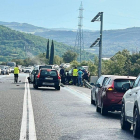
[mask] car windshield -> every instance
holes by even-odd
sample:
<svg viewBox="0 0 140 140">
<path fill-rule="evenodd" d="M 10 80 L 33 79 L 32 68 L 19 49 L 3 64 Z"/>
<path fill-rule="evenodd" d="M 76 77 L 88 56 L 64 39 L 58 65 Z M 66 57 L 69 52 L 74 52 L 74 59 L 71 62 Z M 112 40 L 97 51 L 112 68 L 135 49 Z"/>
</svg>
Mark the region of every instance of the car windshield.
<svg viewBox="0 0 140 140">
<path fill-rule="evenodd" d="M 103 86 L 105 84 L 108 78 L 109 77 L 105 77 L 102 84 Z"/>
<path fill-rule="evenodd" d="M 122 85 L 126 83 L 130 83 L 130 85 L 133 85 L 134 81 L 134 79 L 116 79 L 114 82 L 114 87 L 116 90 L 122 92 L 120 91 L 124 91 L 124 89 L 122 89 Z"/>
<path fill-rule="evenodd" d="M 41 71 L 40 75 L 43 76 L 57 76 L 57 72 L 54 70 L 48 71 L 50 70 L 41 70 Z"/>
</svg>

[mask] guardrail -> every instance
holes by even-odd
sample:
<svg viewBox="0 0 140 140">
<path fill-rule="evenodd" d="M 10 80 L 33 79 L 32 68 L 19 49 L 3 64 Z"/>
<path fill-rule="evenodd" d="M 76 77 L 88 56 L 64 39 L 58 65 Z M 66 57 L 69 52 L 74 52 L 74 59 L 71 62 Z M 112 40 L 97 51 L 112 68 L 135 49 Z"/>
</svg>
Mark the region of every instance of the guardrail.
<svg viewBox="0 0 140 140">
<path fill-rule="evenodd" d="M 90 83 L 86 80 L 84 78 L 83 82 L 84 86 L 90 89 L 94 86 L 90 85 Z"/>
</svg>

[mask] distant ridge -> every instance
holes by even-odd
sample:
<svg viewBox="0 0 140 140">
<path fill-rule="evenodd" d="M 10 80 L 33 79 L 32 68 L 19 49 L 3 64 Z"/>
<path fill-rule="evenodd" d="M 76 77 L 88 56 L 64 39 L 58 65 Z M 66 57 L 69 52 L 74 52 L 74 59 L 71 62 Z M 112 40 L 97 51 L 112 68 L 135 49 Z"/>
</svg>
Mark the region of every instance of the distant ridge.
<svg viewBox="0 0 140 140">
<path fill-rule="evenodd" d="M 113 55 L 119 51 L 123 51 L 121 50 L 126 49 L 128 50 L 132 53 L 138 51 L 140 51 L 139 49 L 140 43 L 140 27 L 132 27 L 132 28 L 113 30 L 104 30 L 103 33 L 103 55 Z M 23 32 L 29 33 L 40 36 L 46 38 L 53 39 L 57 41 L 71 46 L 75 46 L 76 32 L 76 30 L 70 29 L 62 29 L 64 28 L 56 29 L 51 29 L 47 28 L 39 27 L 29 24 L 25 23 L 11 22 L 2 22 L 1 20 L 0 25 L 4 25 L 12 29 Z M 99 31 L 84 30 L 84 35 L 83 33 L 84 39 L 84 45 L 86 49 L 87 50 L 88 50 L 90 45 L 99 37 Z M 95 54 L 98 54 L 98 47 L 94 47 L 92 52 Z"/>
<path fill-rule="evenodd" d="M 0 26 L 0 61 L 11 61 L 11 59 L 24 59 L 29 57 L 33 57 L 41 53 L 44 53 L 45 56 L 47 45 L 47 39 L 39 36 L 27 33 L 16 31 L 9 28 L 5 26 L 1 25 Z M 61 43 L 59 43 L 54 40 L 54 44 L 55 48 L 54 50 L 54 54 L 59 56 L 61 57 L 65 52 L 69 50 L 73 50 L 74 48 L 65 44 Z M 94 58 L 94 55 L 87 53 L 87 55 L 86 59 L 89 60 Z M 50 42 L 51 44 L 51 39 Z M 15 24 L 14 25 L 15 27 Z"/>
</svg>

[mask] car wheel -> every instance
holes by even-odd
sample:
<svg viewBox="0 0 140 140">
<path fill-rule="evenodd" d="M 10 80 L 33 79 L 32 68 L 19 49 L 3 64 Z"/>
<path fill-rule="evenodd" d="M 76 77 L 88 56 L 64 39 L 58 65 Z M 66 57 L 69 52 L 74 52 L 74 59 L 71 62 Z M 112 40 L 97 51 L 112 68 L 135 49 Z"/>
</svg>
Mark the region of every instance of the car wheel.
<svg viewBox="0 0 140 140">
<path fill-rule="evenodd" d="M 140 121 L 139 112 L 137 108 L 136 107 L 133 115 L 133 136 L 136 137 L 140 137 L 140 122 L 139 124 Z"/>
<path fill-rule="evenodd" d="M 58 87 L 55 87 L 55 89 L 60 90 L 60 86 L 56 86 Z"/>
<path fill-rule="evenodd" d="M 105 107 L 104 109 L 104 106 L 102 102 L 101 110 L 101 114 L 105 116 L 106 114 L 107 116 L 108 111 Z"/>
<path fill-rule="evenodd" d="M 121 125 L 121 128 L 124 130 L 130 130 L 131 127 L 131 123 L 127 122 L 125 119 L 125 108 L 124 104 L 122 104 L 121 117 L 120 121 Z"/>
<path fill-rule="evenodd" d="M 93 100 L 92 93 L 91 94 L 91 104 L 95 105 L 95 101 Z"/>
<path fill-rule="evenodd" d="M 38 89 L 38 86 L 35 84 L 33 84 L 33 87 L 36 89 Z"/>
<path fill-rule="evenodd" d="M 96 112 L 100 112 L 101 111 L 99 107 L 98 108 L 98 103 L 96 98 Z"/>
</svg>

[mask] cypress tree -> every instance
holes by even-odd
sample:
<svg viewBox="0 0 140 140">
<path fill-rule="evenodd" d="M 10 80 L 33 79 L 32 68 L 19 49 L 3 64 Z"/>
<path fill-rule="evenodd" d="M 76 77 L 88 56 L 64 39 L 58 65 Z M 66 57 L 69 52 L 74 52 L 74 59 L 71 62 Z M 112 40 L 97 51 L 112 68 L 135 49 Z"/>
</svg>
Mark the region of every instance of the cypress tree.
<svg viewBox="0 0 140 140">
<path fill-rule="evenodd" d="M 46 55 L 46 59 L 49 59 L 49 40 L 48 38 L 47 46 Z"/>
<path fill-rule="evenodd" d="M 52 65 L 53 65 L 54 55 L 54 44 L 52 39 L 51 50 L 50 55 L 50 59 L 49 64 Z"/>
</svg>

